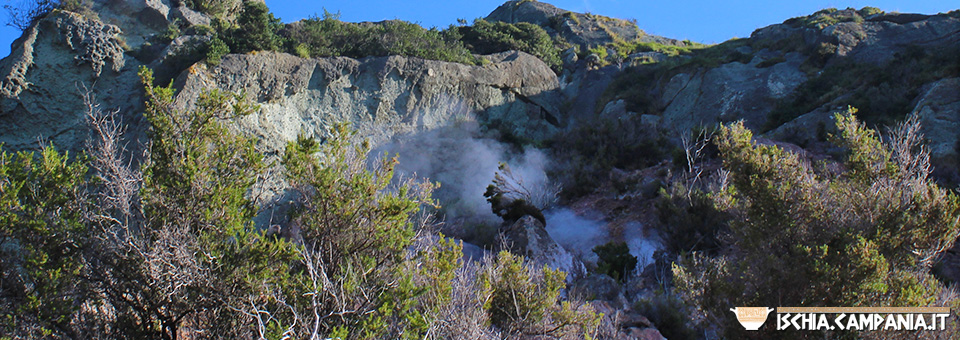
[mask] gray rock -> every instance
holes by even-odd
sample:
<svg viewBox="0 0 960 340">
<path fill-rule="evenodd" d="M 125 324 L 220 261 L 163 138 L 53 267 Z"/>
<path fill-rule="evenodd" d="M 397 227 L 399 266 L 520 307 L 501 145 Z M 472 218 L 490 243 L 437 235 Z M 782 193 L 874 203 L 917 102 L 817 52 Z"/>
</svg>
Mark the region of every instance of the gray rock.
<svg viewBox="0 0 960 340">
<path fill-rule="evenodd" d="M 559 36 L 569 43 L 587 48 L 611 43 L 619 39 L 627 41 L 657 42 L 663 44 L 684 46 L 683 42 L 673 39 L 647 34 L 633 23 L 625 20 L 590 14 L 572 12 L 558 8 L 545 2 L 533 1 L 521 1 L 511 0 L 500 6 L 488 15 L 485 19 L 489 21 L 500 21 L 510 23 L 528 22 L 544 27 L 547 32 L 554 36 Z"/>
<path fill-rule="evenodd" d="M 80 94 L 83 88 L 90 89 L 105 110 L 119 109 L 124 123 L 131 126 L 131 137 L 136 141 L 138 120 L 135 113 L 142 99 L 136 74 L 139 63 L 124 54 L 119 28 L 70 12 L 57 12 L 35 23 L 14 45 L 12 54 L 0 62 L 0 133 L 0 141 L 9 149 L 19 150 L 37 148 L 41 139 L 62 149 L 79 150 L 87 136 L 82 98 Z"/>
<path fill-rule="evenodd" d="M 323 137 L 327 127 L 336 122 L 349 122 L 376 144 L 394 135 L 439 127 L 459 121 L 477 121 L 483 123 L 502 121 L 512 133 L 536 139 L 549 137 L 557 129 L 551 122 L 557 122 L 557 78 L 547 65 L 533 56 L 520 52 L 509 52 L 488 56 L 493 63 L 486 66 L 475 66 L 394 56 L 358 60 L 345 57 L 306 59 L 282 53 L 262 52 L 253 54 L 226 56 L 219 66 L 213 68 L 199 63 L 183 74 L 177 82 L 182 89 L 177 99 L 181 105 L 192 105 L 192 101 L 203 89 L 214 88 L 234 92 L 244 92 L 260 105 L 260 111 L 236 122 L 238 130 L 258 138 L 260 147 L 267 152 L 278 152 L 299 134 L 317 137 Z"/>
<path fill-rule="evenodd" d="M 829 109 L 824 106 L 813 111 L 800 116 L 770 131 L 764 135 L 771 139 L 785 141 L 801 145 L 807 145 L 822 140 L 827 133 L 835 130 L 834 113 L 842 111 L 846 108 L 835 108 Z"/>
<path fill-rule="evenodd" d="M 586 272 L 584 264 L 570 253 L 559 245 L 550 237 L 542 223 L 534 217 L 527 215 L 512 223 L 507 223 L 501 227 L 501 232 L 498 236 L 497 243 L 505 245 L 510 252 L 523 256 L 528 260 L 537 265 L 546 265 L 552 268 L 561 270 L 567 273 L 567 281 L 570 282 L 581 276 Z"/>
<path fill-rule="evenodd" d="M 646 340 L 666 340 L 658 330 L 654 328 L 630 328 L 625 331 L 621 338 L 623 339 Z"/>
<path fill-rule="evenodd" d="M 960 92 L 960 78 L 948 78 L 933 83 L 924 87 L 925 91 L 920 95 L 916 106 L 913 110 L 919 117 L 923 134 L 929 141 L 927 145 L 933 158 L 938 159 L 950 158 L 957 159 L 957 147 L 960 136 Z"/>
<path fill-rule="evenodd" d="M 621 292 L 620 285 L 616 280 L 609 276 L 603 274 L 592 273 L 574 281 L 570 288 L 570 293 L 583 299 L 588 300 L 598 300 L 610 303 L 619 303 L 623 298 Z"/>
<path fill-rule="evenodd" d="M 527 22 L 542 26 L 550 25 L 550 18 L 564 13 L 565 11 L 545 2 L 533 1 L 521 1 L 511 0 L 498 7 L 485 18 L 488 21 L 499 21 L 511 23 Z"/>
<path fill-rule="evenodd" d="M 660 125 L 683 133 L 699 126 L 710 126 L 718 122 L 726 122 L 743 119 L 746 125 L 755 129 L 766 123 L 767 116 L 773 109 L 777 99 L 787 96 L 808 78 L 799 68 L 804 58 L 798 54 L 792 53 L 787 55 L 786 61 L 766 68 L 757 68 L 754 64 L 730 63 L 708 70 L 701 70 L 695 73 L 683 73 L 673 76 L 662 90 L 661 105 L 664 109 L 661 118 Z"/>
<path fill-rule="evenodd" d="M 211 18 L 205 14 L 192 10 L 186 6 L 182 5 L 173 9 L 172 14 L 173 17 L 182 20 L 187 26 L 200 25 L 211 25 Z"/>
<path fill-rule="evenodd" d="M 777 24 L 758 29 L 750 37 L 756 41 L 773 41 L 794 39 L 795 35 L 802 37 L 804 43 L 815 50 L 822 42 L 836 45 L 836 56 L 850 58 L 852 61 L 882 65 L 893 59 L 896 54 L 912 47 L 927 47 L 948 45 L 960 43 L 960 37 L 956 33 L 960 28 L 960 18 L 947 15 L 939 15 L 931 16 L 911 14 L 888 14 L 881 16 L 873 17 L 863 22 L 840 22 L 822 29 L 807 27 L 795 27 L 785 24 Z M 829 62 L 838 62 L 841 58 L 834 58 Z"/>
<path fill-rule="evenodd" d="M 565 68 L 570 68 L 574 67 L 579 59 L 578 55 L 575 48 L 571 47 L 562 52 L 561 57 Z"/>
</svg>

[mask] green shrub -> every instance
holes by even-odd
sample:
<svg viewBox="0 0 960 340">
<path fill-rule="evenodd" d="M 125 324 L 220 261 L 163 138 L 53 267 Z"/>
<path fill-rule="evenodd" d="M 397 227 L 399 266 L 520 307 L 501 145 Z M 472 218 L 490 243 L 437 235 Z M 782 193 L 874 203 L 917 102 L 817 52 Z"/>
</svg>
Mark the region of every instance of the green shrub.
<svg viewBox="0 0 960 340">
<path fill-rule="evenodd" d="M 507 334 L 515 336 L 522 335 L 544 335 L 558 337 L 583 337 L 592 338 L 595 334 L 602 314 L 598 314 L 588 305 L 582 305 L 560 300 L 560 292 L 564 287 L 565 273 L 545 266 L 540 269 L 535 269 L 526 264 L 522 256 L 516 256 L 506 251 L 501 251 L 498 255 L 495 263 L 487 264 L 478 279 L 482 288 L 481 301 L 485 301 L 483 307 L 487 312 L 491 323 Z"/>
<path fill-rule="evenodd" d="M 285 34 L 292 42 L 291 51 L 298 54 L 305 48 L 311 56 L 345 56 L 355 58 L 396 55 L 410 56 L 428 59 L 456 62 L 473 65 L 479 61 L 460 43 L 456 29 L 441 31 L 434 29 L 425 29 L 415 24 L 398 20 L 392 20 L 376 23 L 351 23 L 339 21 L 339 14 L 326 12 L 322 18 L 313 17 L 290 25 Z"/>
<path fill-rule="evenodd" d="M 88 168 L 85 156 L 71 157 L 49 145 L 37 153 L 23 152 L 12 154 L 0 150 L 0 283 L 0 332 L 6 335 L 37 337 L 52 334 L 62 334 L 62 330 L 68 328 L 70 317 L 78 309 L 84 290 L 77 285 L 84 263 L 81 256 L 89 235 L 89 229 L 85 215 L 91 206 L 86 196 L 88 187 Z"/>
<path fill-rule="evenodd" d="M 230 49 L 225 42 L 217 37 L 213 37 L 207 45 L 205 56 L 205 61 L 209 64 L 214 66 L 218 65 L 221 61 L 223 56 L 230 53 Z"/>
<path fill-rule="evenodd" d="M 183 0 L 183 4 L 192 9 L 215 17 L 220 17 L 226 15 L 228 10 L 230 10 L 239 7 L 242 0 Z"/>
<path fill-rule="evenodd" d="M 181 36 L 181 30 L 179 26 L 179 20 L 174 20 L 169 23 L 165 31 L 161 32 L 158 37 L 159 37 L 161 43 L 168 43 L 173 40 Z"/>
<path fill-rule="evenodd" d="M 533 55 L 539 58 L 549 65 L 554 71 L 558 71 L 563 66 L 560 57 L 560 50 L 555 46 L 553 41 L 543 28 L 534 24 L 523 22 L 514 24 L 503 22 L 491 22 L 481 19 L 476 19 L 472 26 L 457 27 L 463 43 L 471 52 L 479 54 L 489 54 L 511 50 L 519 50 Z"/>
<path fill-rule="evenodd" d="M 735 214 L 730 226 L 731 236 L 722 243 L 724 256 L 710 257 L 697 253 L 687 256 L 674 267 L 675 284 L 688 302 L 697 306 L 705 316 L 727 330 L 727 337 L 739 338 L 743 331 L 728 310 L 732 305 L 767 306 L 929 306 L 943 287 L 926 269 L 936 254 L 952 244 L 957 236 L 960 201 L 953 193 L 940 187 L 928 178 L 927 155 L 915 152 L 922 141 L 910 132 L 917 129 L 912 121 L 898 127 L 888 143 L 882 143 L 874 132 L 855 119 L 852 111 L 836 115 L 838 134 L 834 141 L 848 151 L 838 173 L 818 173 L 796 155 L 773 145 L 759 145 L 752 140 L 752 133 L 739 122 L 722 128 L 717 141 L 726 169 L 730 171 L 730 185 L 715 194 L 717 205 Z M 765 334 L 772 334 L 772 328 L 766 328 Z"/>
<path fill-rule="evenodd" d="M 689 312 L 681 299 L 675 295 L 658 291 L 653 296 L 637 301 L 634 305 L 634 310 L 638 313 L 648 318 L 654 325 L 659 332 L 667 339 L 692 339 L 697 338 L 696 333 L 692 327 L 693 323 Z"/>
<path fill-rule="evenodd" d="M 227 94 L 215 90 L 201 93 L 193 109 L 181 110 L 174 105 L 174 89 L 155 86 L 151 70 L 142 67 L 139 74 L 145 87 L 146 105 L 145 117 L 150 124 L 149 160 L 142 166 L 143 182 L 139 202 L 143 210 L 143 227 L 149 237 L 134 239 L 140 251 L 124 252 L 122 246 L 116 255 L 120 260 L 111 267 L 113 273 L 137 282 L 152 282 L 152 285 L 121 284 L 105 286 L 115 296 L 128 296 L 132 301 L 116 302 L 119 320 L 124 320 L 122 331 L 149 337 L 174 337 L 180 332 L 186 315 L 208 319 L 205 323 L 194 327 L 227 335 L 250 334 L 250 324 L 244 324 L 244 311 L 249 304 L 271 303 L 264 299 L 267 287 L 286 284 L 286 271 L 294 255 L 291 245 L 281 239 L 265 237 L 264 231 L 255 229 L 252 222 L 258 208 L 247 197 L 247 193 L 264 169 L 263 155 L 255 149 L 253 139 L 232 134 L 221 121 L 251 114 L 257 108 L 249 104 L 241 94 Z M 157 261 L 169 263 L 162 271 L 150 266 Z M 168 248 L 175 243 L 185 252 Z M 221 306 L 235 307 L 220 310 Z"/>
<path fill-rule="evenodd" d="M 720 236 L 727 228 L 727 224 L 731 217 L 725 212 L 720 210 L 716 207 L 710 194 L 698 189 L 685 188 L 681 183 L 674 183 L 669 190 L 661 188 L 660 197 L 655 204 L 659 222 L 658 229 L 664 240 L 667 250 L 675 254 L 682 254 L 695 251 L 714 254 L 720 249 Z"/>
<path fill-rule="evenodd" d="M 876 7 L 874 7 L 866 6 L 857 11 L 860 16 L 865 18 L 873 15 L 882 14 L 884 13 L 884 11 Z"/>
<path fill-rule="evenodd" d="M 620 242 L 612 241 L 603 245 L 596 246 L 592 250 L 598 257 L 598 272 L 603 273 L 621 281 L 626 281 L 630 274 L 637 267 L 637 258 L 629 253 L 629 246 L 624 242 Z"/>
<path fill-rule="evenodd" d="M 222 23 L 217 24 L 222 27 L 221 38 L 230 47 L 230 51 L 234 53 L 244 53 L 254 51 L 278 51 L 283 44 L 283 39 L 278 33 L 284 26 L 279 18 L 274 16 L 263 2 L 253 1 L 246 1 L 236 20 L 235 26 L 223 28 L 226 24 Z"/>
</svg>

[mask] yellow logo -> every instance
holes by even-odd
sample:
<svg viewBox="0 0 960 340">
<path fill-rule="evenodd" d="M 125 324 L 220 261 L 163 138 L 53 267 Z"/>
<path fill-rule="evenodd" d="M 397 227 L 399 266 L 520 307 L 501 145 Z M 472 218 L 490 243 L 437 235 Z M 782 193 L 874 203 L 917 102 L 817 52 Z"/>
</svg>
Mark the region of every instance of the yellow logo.
<svg viewBox="0 0 960 340">
<path fill-rule="evenodd" d="M 768 314 L 774 310 L 773 308 L 763 307 L 736 307 L 729 310 L 736 314 L 738 320 L 746 330 L 758 330 L 763 325 L 767 318 Z"/>
</svg>

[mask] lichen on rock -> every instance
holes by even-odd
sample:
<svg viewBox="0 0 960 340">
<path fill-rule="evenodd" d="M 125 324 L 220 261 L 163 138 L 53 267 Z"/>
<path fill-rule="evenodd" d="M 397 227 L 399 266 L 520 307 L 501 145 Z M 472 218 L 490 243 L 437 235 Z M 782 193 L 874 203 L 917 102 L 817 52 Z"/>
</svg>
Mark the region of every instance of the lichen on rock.
<svg viewBox="0 0 960 340">
<path fill-rule="evenodd" d="M 104 66 L 110 61 L 113 71 L 119 72 L 124 65 L 124 51 L 123 44 L 120 39 L 121 29 L 117 26 L 106 24 L 96 20 L 90 20 L 78 14 L 69 12 L 57 12 L 54 22 L 64 42 L 73 50 L 78 52 L 74 58 L 79 66 L 88 62 L 93 69 L 95 75 L 99 77 Z"/>
</svg>

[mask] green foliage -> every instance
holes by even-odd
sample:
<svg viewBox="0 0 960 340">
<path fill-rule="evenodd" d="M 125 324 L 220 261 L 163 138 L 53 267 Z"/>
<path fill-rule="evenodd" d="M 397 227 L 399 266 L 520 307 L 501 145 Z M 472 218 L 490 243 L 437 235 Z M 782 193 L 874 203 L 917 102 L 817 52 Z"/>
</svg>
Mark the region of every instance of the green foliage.
<svg viewBox="0 0 960 340">
<path fill-rule="evenodd" d="M 874 15 L 886 13 L 884 11 L 876 7 L 874 7 L 866 6 L 857 11 L 860 16 L 865 18 Z"/>
<path fill-rule="evenodd" d="M 168 43 L 173 40 L 181 36 L 181 30 L 179 24 L 179 20 L 174 20 L 169 23 L 165 31 L 164 31 L 159 34 L 159 39 L 160 37 L 162 43 Z"/>
<path fill-rule="evenodd" d="M 339 317 L 310 320 L 319 324 L 323 333 L 334 333 L 349 329 L 351 338 L 421 338 L 438 317 L 439 307 L 449 300 L 453 272 L 460 266 L 461 246 L 450 241 L 440 241 L 437 245 L 415 253 L 411 259 L 408 250 L 413 243 L 416 230 L 412 219 L 422 206 L 435 204 L 431 198 L 432 184 L 407 181 L 392 185 L 396 158 L 379 157 L 369 171 L 367 165 L 368 143 L 351 143 L 354 133 L 343 123 L 330 130 L 331 136 L 322 146 L 312 139 L 302 137 L 289 144 L 283 158 L 288 178 L 303 196 L 302 205 L 293 215 L 303 240 L 297 285 L 292 287 L 293 295 L 288 298 L 299 316 L 339 313 Z M 317 292 L 321 278 L 332 278 L 336 288 Z M 349 312 L 342 312 L 342 306 L 353 306 Z"/>
<path fill-rule="evenodd" d="M 7 334 L 22 332 L 27 325 L 37 324 L 43 333 L 60 332 L 71 322 L 69 318 L 77 309 L 81 291 L 77 284 L 83 262 L 80 256 L 88 235 L 85 214 L 88 207 L 85 195 L 88 184 L 86 159 L 82 156 L 71 160 L 67 153 L 61 154 L 51 145 L 37 153 L 23 152 L 12 154 L 0 150 L 0 307 L 0 332 Z"/>
<path fill-rule="evenodd" d="M 226 15 L 228 10 L 237 8 L 242 0 L 183 0 L 183 4 L 192 9 L 216 17 L 220 17 Z"/>
<path fill-rule="evenodd" d="M 144 205 L 147 214 L 155 217 L 154 223 L 156 228 L 168 223 L 188 225 L 200 231 L 220 234 L 224 233 L 230 236 L 243 229 L 257 210 L 244 196 L 263 167 L 262 156 L 254 148 L 254 140 L 237 136 L 226 138 L 233 135 L 218 121 L 238 117 L 252 113 L 257 107 L 246 104 L 242 94 L 226 94 L 215 90 L 203 93 L 198 97 L 195 109 L 184 112 L 177 110 L 173 104 L 174 90 L 170 87 L 153 86 L 152 72 L 145 68 L 141 68 L 140 75 L 146 90 L 147 102 L 145 116 L 151 125 L 150 161 L 144 167 Z M 165 208 L 176 204 L 191 207 L 190 211 L 181 212 Z"/>
<path fill-rule="evenodd" d="M 489 54 L 511 50 L 519 50 L 533 55 L 539 58 L 549 65 L 553 70 L 558 72 L 562 66 L 560 58 L 560 51 L 543 28 L 537 25 L 525 22 L 515 24 L 503 22 L 490 22 L 483 19 L 476 19 L 472 26 L 465 26 L 454 28 L 458 30 L 464 44 L 471 52 L 479 54 Z"/>
<path fill-rule="evenodd" d="M 224 56 L 230 53 L 230 49 L 228 45 L 222 40 L 217 37 L 215 37 L 208 43 L 205 55 L 205 61 L 209 64 L 215 66 L 219 64 Z"/>
<path fill-rule="evenodd" d="M 254 51 L 279 51 L 284 41 L 278 33 L 283 27 L 282 21 L 270 12 L 265 3 L 257 1 L 245 1 L 242 10 L 236 20 L 235 26 L 229 28 L 224 31 L 221 37 L 233 53 L 244 53 Z"/>
<path fill-rule="evenodd" d="M 286 34 L 294 44 L 289 48 L 300 55 L 307 55 L 315 57 L 342 56 L 361 58 L 369 56 L 379 56 L 400 55 L 470 64 L 476 64 L 477 60 L 463 46 L 455 29 L 443 31 L 435 29 L 425 29 L 416 24 L 398 20 L 390 20 L 377 23 L 351 23 L 339 21 L 339 14 L 326 12 L 322 18 L 314 17 L 289 25 Z"/>
<path fill-rule="evenodd" d="M 815 171 L 795 154 L 771 145 L 758 145 L 752 141 L 752 133 L 739 122 L 722 128 L 717 141 L 726 169 L 730 171 L 730 187 L 715 195 L 718 206 L 734 214 L 723 257 L 710 258 L 698 252 L 684 258 L 674 270 L 676 284 L 687 300 L 718 325 L 735 325 L 732 314 L 726 311 L 731 306 L 756 305 L 828 306 L 929 305 L 942 287 L 926 270 L 934 255 L 952 244 L 957 235 L 960 204 L 957 197 L 927 178 L 926 155 L 915 153 L 920 141 L 904 133 L 895 134 L 889 143 L 882 143 L 873 132 L 855 119 L 851 111 L 836 116 L 839 133 L 834 139 L 848 151 L 840 173 Z M 727 329 L 731 337 L 743 330 L 732 326 Z"/>
<path fill-rule="evenodd" d="M 502 251 L 498 254 L 495 264 L 488 265 L 478 278 L 482 288 L 481 297 L 491 323 L 506 333 L 512 335 L 537 335 L 560 336 L 564 334 L 577 334 L 574 336 L 591 338 L 595 331 L 602 315 L 595 313 L 591 308 L 583 306 L 575 306 L 569 302 L 559 302 L 561 290 L 565 287 L 565 273 L 545 266 L 540 269 L 534 269 L 526 265 L 522 256 L 516 256 L 506 251 Z"/>
<path fill-rule="evenodd" d="M 695 50 L 706 47 L 704 45 L 691 43 L 691 46 L 682 46 L 670 45 L 654 42 L 645 42 L 637 40 L 632 42 L 619 41 L 608 45 L 608 47 L 613 48 L 617 53 L 620 58 L 626 58 L 628 55 L 641 52 L 660 52 L 673 57 L 681 55 L 691 55 Z"/>
<path fill-rule="evenodd" d="M 878 9 L 870 7 L 866 7 L 860 11 L 850 8 L 841 11 L 834 8 L 829 8 L 821 10 L 809 16 L 799 17 L 786 20 L 784 23 L 796 27 L 802 27 L 818 29 L 823 29 L 841 22 L 863 22 L 866 13 L 875 14 L 874 10 L 883 13 Z"/>
<path fill-rule="evenodd" d="M 611 169 L 632 170 L 640 169 L 653 165 L 667 157 L 670 144 L 662 135 L 642 125 L 638 115 L 620 119 L 600 118 L 595 121 L 582 122 L 577 126 L 555 137 L 550 145 L 555 153 L 559 162 L 566 165 L 559 167 L 567 170 L 556 175 L 564 185 L 562 195 L 566 198 L 578 197 L 593 192 L 600 184 L 603 178 L 596 174 L 607 174 Z"/>
<path fill-rule="evenodd" d="M 637 258 L 629 253 L 629 248 L 625 242 L 618 242 L 612 241 L 603 245 L 596 246 L 592 250 L 598 257 L 598 271 L 621 281 L 626 281 L 629 275 L 637 266 Z"/>
<path fill-rule="evenodd" d="M 664 240 L 667 250 L 675 254 L 681 254 L 694 251 L 707 252 L 713 254 L 720 248 L 719 236 L 725 230 L 730 217 L 727 213 L 717 208 L 711 195 L 698 189 L 689 189 L 679 183 L 675 183 L 668 189 L 661 189 L 659 198 L 656 203 L 656 208 L 659 221 L 658 229 Z"/>
<path fill-rule="evenodd" d="M 209 308 L 226 305 L 243 306 L 265 294 L 259 291 L 268 283 L 279 284 L 285 282 L 285 269 L 293 256 L 292 247 L 283 240 L 267 238 L 251 224 L 258 209 L 245 196 L 264 168 L 263 157 L 254 147 L 254 140 L 231 133 L 221 122 L 251 113 L 258 108 L 247 103 L 242 94 L 227 94 L 215 90 L 200 94 L 193 109 L 180 110 L 173 103 L 174 90 L 170 87 L 153 86 L 152 71 L 141 67 L 140 75 L 146 91 L 146 110 L 144 115 L 150 124 L 149 160 L 142 166 L 143 182 L 141 193 L 145 227 L 150 231 L 145 242 L 164 248 L 168 232 L 182 233 L 180 247 L 191 249 L 199 266 L 211 272 L 210 278 L 181 283 L 190 287 L 184 295 L 163 297 L 165 291 L 153 291 L 152 287 L 133 287 L 141 291 L 131 294 L 147 300 L 142 308 L 150 311 L 154 320 L 143 320 L 144 316 L 132 303 L 133 310 L 123 312 L 137 314 L 142 334 L 176 334 L 182 315 L 210 313 Z M 236 327 L 240 313 L 225 310 L 211 315 L 207 326 L 225 334 L 241 334 L 246 327 Z M 151 277 L 150 268 L 135 267 L 123 274 Z M 192 261 L 187 258 L 174 258 L 167 261 Z"/>
<path fill-rule="evenodd" d="M 634 306 L 634 310 L 638 313 L 647 317 L 656 327 L 659 332 L 667 339 L 692 339 L 696 338 L 696 332 L 691 328 L 692 322 L 689 312 L 681 299 L 677 296 L 659 291 L 657 291 L 650 297 L 637 301 Z"/>
</svg>

